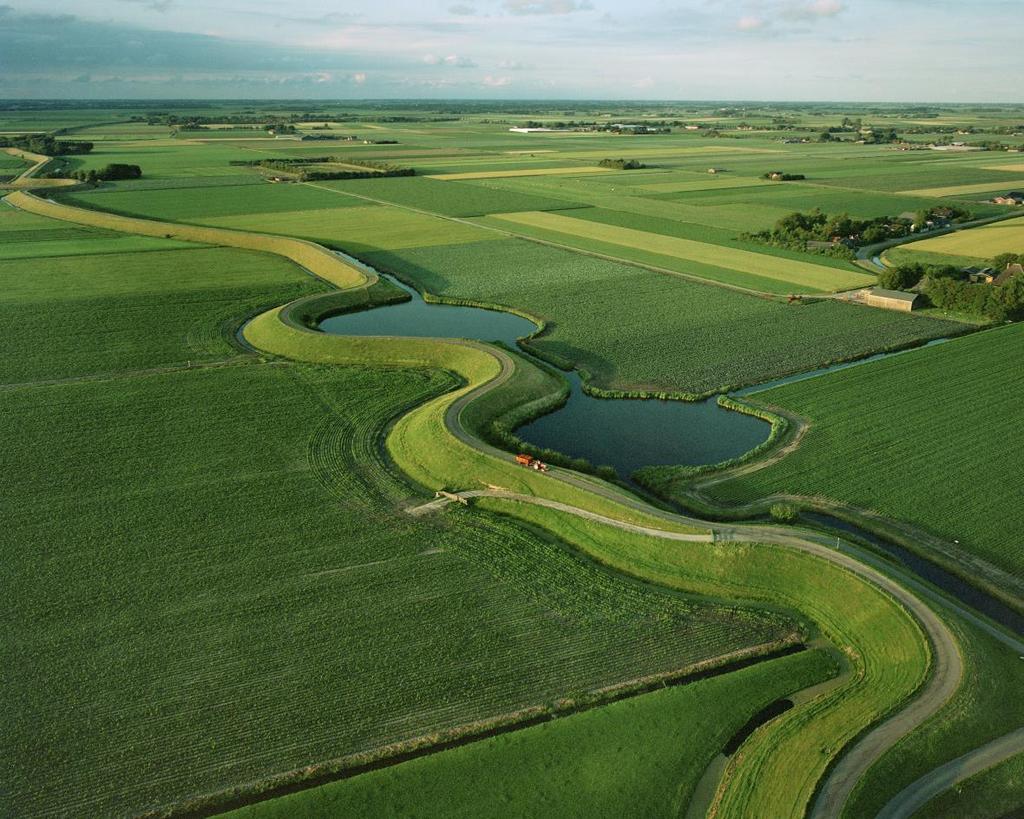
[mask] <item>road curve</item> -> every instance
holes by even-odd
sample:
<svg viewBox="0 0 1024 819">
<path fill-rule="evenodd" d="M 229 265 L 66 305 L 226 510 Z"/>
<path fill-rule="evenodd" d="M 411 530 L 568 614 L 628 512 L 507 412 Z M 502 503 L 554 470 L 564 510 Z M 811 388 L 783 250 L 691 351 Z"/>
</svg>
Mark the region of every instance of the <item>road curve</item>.
<svg viewBox="0 0 1024 819">
<path fill-rule="evenodd" d="M 906 706 L 877 725 L 852 744 L 825 776 L 810 814 L 817 819 L 839 816 L 854 788 L 871 766 L 897 742 L 940 710 L 957 690 L 963 673 L 963 662 L 957 642 L 947 625 L 923 599 L 875 567 L 846 552 L 837 551 L 830 536 L 793 527 L 713 523 L 656 509 L 640 500 L 623 494 L 610 485 L 589 480 L 570 470 L 551 468 L 549 476 L 672 523 L 711 530 L 713 540 L 771 543 L 797 549 L 833 563 L 855 573 L 899 601 L 916 619 L 930 641 L 933 653 L 932 674 L 921 690 Z M 512 455 L 480 441 L 461 425 L 461 413 L 471 402 L 506 383 L 514 371 L 515 362 L 506 351 L 490 347 L 501 363 L 501 369 L 494 378 L 461 396 L 448 407 L 444 422 L 451 434 L 465 443 L 503 460 L 513 461 Z M 639 528 L 652 536 L 676 539 L 673 533 L 634 525 L 597 515 L 589 511 L 531 496 L 516 495 L 498 490 L 477 490 L 458 494 L 464 497 L 496 497 L 550 507 L 588 519 L 599 519 L 620 529 L 635 531 Z"/>
<path fill-rule="evenodd" d="M 1024 727 L 998 738 L 933 770 L 910 785 L 890 800 L 879 813 L 877 819 L 904 819 L 911 816 L 933 798 L 959 783 L 1020 753 L 1024 747 Z"/>
</svg>

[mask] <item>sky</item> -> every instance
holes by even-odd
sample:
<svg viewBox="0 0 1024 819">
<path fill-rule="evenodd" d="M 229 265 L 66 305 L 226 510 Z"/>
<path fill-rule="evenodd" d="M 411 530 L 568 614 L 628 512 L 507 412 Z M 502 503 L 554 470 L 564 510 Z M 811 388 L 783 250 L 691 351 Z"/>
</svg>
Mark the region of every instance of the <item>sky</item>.
<svg viewBox="0 0 1024 819">
<path fill-rule="evenodd" d="M 1024 0 L 517 0 L 4 0 L 0 0 L 0 98 L 48 98 L 497 99 L 771 100 L 1024 102 Z"/>
</svg>

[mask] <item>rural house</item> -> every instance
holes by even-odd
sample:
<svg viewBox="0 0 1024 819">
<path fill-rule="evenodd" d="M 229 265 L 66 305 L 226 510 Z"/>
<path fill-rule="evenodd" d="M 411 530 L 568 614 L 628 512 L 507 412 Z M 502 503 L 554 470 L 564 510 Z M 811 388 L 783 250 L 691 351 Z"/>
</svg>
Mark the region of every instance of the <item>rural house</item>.
<svg viewBox="0 0 1024 819">
<path fill-rule="evenodd" d="M 1003 195 L 994 197 L 992 201 L 994 204 L 1013 205 L 1019 205 L 1024 204 L 1024 191 L 1011 191 Z"/>
<path fill-rule="evenodd" d="M 864 296 L 863 303 L 867 305 L 881 308 L 906 312 L 911 312 L 917 305 L 921 295 L 913 293 L 877 288 L 873 288 Z"/>
<path fill-rule="evenodd" d="M 990 267 L 983 268 L 973 267 L 965 267 L 962 271 L 971 283 L 975 283 L 992 284 L 996 277 L 996 272 Z"/>
</svg>

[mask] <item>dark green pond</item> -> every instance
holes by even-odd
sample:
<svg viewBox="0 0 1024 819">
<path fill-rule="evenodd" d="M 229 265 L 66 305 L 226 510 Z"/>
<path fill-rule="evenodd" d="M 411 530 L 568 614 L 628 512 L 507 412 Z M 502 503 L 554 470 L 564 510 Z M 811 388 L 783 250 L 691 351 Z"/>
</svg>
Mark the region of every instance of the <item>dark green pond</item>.
<svg viewBox="0 0 1024 819">
<path fill-rule="evenodd" d="M 600 465 L 612 465 L 623 479 L 642 466 L 674 464 L 693 465 L 712 463 L 739 456 L 767 439 L 770 425 L 756 418 L 720 408 L 714 399 L 697 403 L 648 399 L 597 399 L 582 392 L 579 376 L 575 372 L 567 374 L 572 391 L 567 405 L 516 430 L 522 440 Z M 538 329 L 532 322 L 513 314 L 476 308 L 425 303 L 415 291 L 389 278 L 413 297 L 409 302 L 331 317 L 321 321 L 320 330 L 341 335 L 388 335 L 471 339 L 503 342 L 511 346 Z"/>
</svg>

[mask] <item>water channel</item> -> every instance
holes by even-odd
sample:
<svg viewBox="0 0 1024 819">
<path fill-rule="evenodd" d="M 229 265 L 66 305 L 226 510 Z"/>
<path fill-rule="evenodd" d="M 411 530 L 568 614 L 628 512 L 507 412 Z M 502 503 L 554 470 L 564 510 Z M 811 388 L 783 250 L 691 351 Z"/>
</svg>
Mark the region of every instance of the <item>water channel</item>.
<svg viewBox="0 0 1024 819">
<path fill-rule="evenodd" d="M 516 434 L 523 440 L 576 457 L 583 457 L 595 465 L 612 465 L 623 479 L 642 466 L 666 464 L 701 465 L 739 456 L 765 440 L 770 432 L 767 422 L 719 407 L 714 398 L 701 402 L 666 401 L 653 399 L 598 399 L 583 393 L 578 372 L 566 373 L 572 390 L 567 405 L 517 429 Z M 324 318 L 318 328 L 325 332 L 342 335 L 435 337 L 499 341 L 515 348 L 516 340 L 537 331 L 534 323 L 515 314 L 462 306 L 427 304 L 415 290 L 390 277 L 383 276 L 412 297 L 407 302 Z M 828 516 L 807 514 L 808 521 L 858 535 L 944 591 L 1018 634 L 1024 634 L 1024 619 L 1005 604 L 932 563 L 863 529 Z M 738 391 L 740 396 L 901 353 L 896 352 L 836 365 L 780 379 Z M 944 338 L 929 343 L 944 343 Z"/>
<path fill-rule="evenodd" d="M 697 465 L 715 463 L 741 455 L 764 441 L 770 433 L 769 425 L 760 419 L 718 407 L 715 397 L 702 402 L 647 399 L 598 399 L 583 392 L 581 378 L 575 371 L 565 374 L 572 390 L 568 402 L 562 407 L 515 430 L 522 440 L 600 465 L 611 465 L 623 479 L 645 465 Z M 514 348 L 518 338 L 528 336 L 537 330 L 535 323 L 514 314 L 470 307 L 426 303 L 414 289 L 387 277 L 411 296 L 411 301 L 365 311 L 338 315 L 322 320 L 319 328 L 328 333 L 354 335 L 393 335 L 460 338 L 502 342 Z"/>
</svg>

